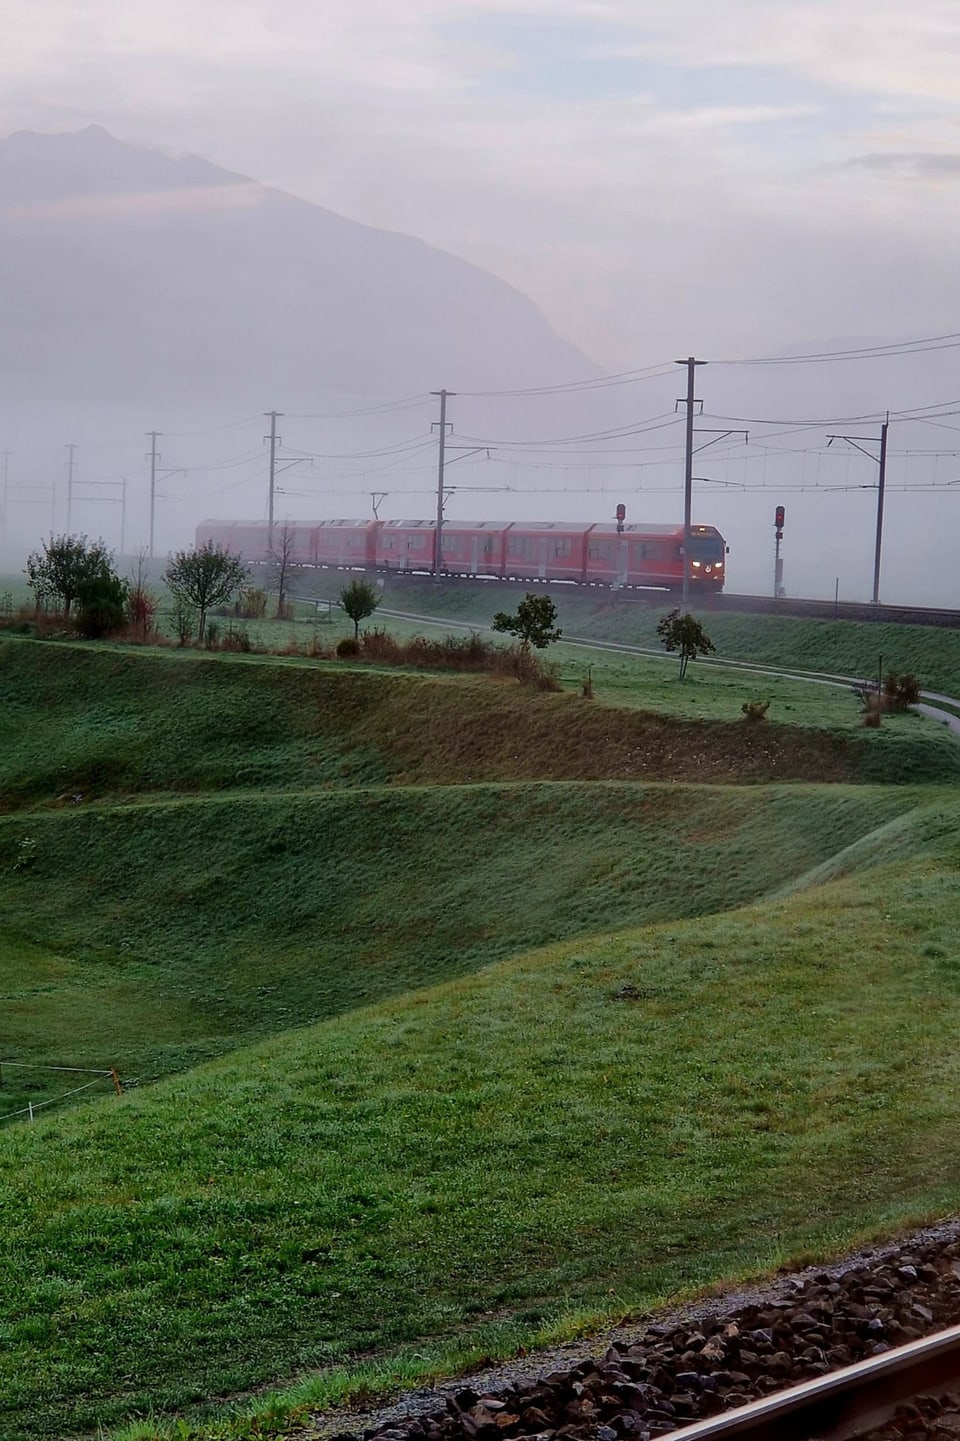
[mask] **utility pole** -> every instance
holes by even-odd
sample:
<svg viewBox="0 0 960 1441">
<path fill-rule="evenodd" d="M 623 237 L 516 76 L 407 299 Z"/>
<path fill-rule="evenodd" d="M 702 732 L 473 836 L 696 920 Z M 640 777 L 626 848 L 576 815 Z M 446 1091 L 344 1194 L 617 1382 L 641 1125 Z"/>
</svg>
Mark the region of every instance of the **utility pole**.
<svg viewBox="0 0 960 1441">
<path fill-rule="evenodd" d="M 687 367 L 687 392 L 685 400 L 676 403 L 686 405 L 685 480 L 684 485 L 684 534 L 682 603 L 685 608 L 689 603 L 690 577 L 690 556 L 692 501 L 694 421 L 695 391 L 695 368 L 706 363 L 689 356 L 685 361 L 680 359 L 676 363 Z"/>
<path fill-rule="evenodd" d="M 269 436 L 264 436 L 264 441 L 269 440 L 270 446 L 269 476 L 268 513 L 268 527 L 271 540 L 274 528 L 274 505 L 276 470 L 276 448 L 278 441 L 282 439 L 277 435 L 276 424 L 277 420 L 283 413 L 273 410 L 264 413 L 271 420 L 271 428 Z"/>
<path fill-rule="evenodd" d="M 876 528 L 874 570 L 872 602 L 875 606 L 879 603 L 879 592 L 881 561 L 885 487 L 887 456 L 887 447 L 889 423 L 889 411 L 887 411 L 885 420 L 881 427 L 879 460 L 877 515 Z"/>
<path fill-rule="evenodd" d="M 446 420 L 446 402 L 448 397 L 457 394 L 444 389 L 430 393 L 439 397 L 440 403 L 439 421 L 432 423 L 431 430 L 437 429 L 439 442 L 438 457 L 437 509 L 436 520 L 434 568 L 434 579 L 439 580 L 442 569 L 442 535 L 444 504 L 445 455 L 448 424 Z"/>
<path fill-rule="evenodd" d="M 69 453 L 68 460 L 66 464 L 68 473 L 67 490 L 66 531 L 69 536 L 71 532 L 74 475 L 75 469 L 75 451 L 78 447 L 73 443 L 69 443 L 65 446 Z"/>
<path fill-rule="evenodd" d="M 872 603 L 876 606 L 879 602 L 879 589 L 881 564 L 888 435 L 890 421 L 888 410 L 885 419 L 880 428 L 879 447 L 879 457 L 868 450 L 860 442 L 877 445 L 877 437 L 869 437 L 834 434 L 828 435 L 828 448 L 834 440 L 843 440 L 878 464 L 878 490 Z"/>
<path fill-rule="evenodd" d="M 150 479 L 149 534 L 149 559 L 154 559 L 155 512 L 157 462 L 160 458 L 157 448 L 157 440 L 161 433 L 154 430 L 146 433 L 151 440 L 151 449 L 147 457 L 151 463 Z"/>
</svg>

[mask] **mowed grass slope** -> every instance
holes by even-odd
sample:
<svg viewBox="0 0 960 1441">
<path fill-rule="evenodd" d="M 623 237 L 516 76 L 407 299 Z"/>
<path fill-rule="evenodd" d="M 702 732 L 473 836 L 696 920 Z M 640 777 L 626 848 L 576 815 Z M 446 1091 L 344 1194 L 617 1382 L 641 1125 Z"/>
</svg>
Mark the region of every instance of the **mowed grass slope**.
<svg viewBox="0 0 960 1441">
<path fill-rule="evenodd" d="M 484 678 L 401 674 L 330 663 L 154 651 L 10 639 L 0 640 L 0 804 L 7 809 L 48 801 L 68 805 L 110 795 L 363 784 L 545 779 L 800 780 L 897 782 L 960 779 L 960 749 L 931 721 L 877 731 L 747 724 L 740 720 L 693 720 L 593 704 L 574 694 L 541 694 Z"/>
<path fill-rule="evenodd" d="M 455 1334 L 491 1345 L 532 1339 L 546 1320 L 574 1312 L 620 1312 L 682 1289 L 775 1264 L 795 1252 L 837 1248 L 869 1231 L 954 1207 L 960 1202 L 960 923 L 956 906 L 960 804 L 939 800 L 900 842 L 896 861 L 804 893 L 737 912 L 554 945 L 467 977 L 282 1037 L 128 1097 L 0 1134 L 0 1436 L 71 1436 L 154 1407 L 181 1407 L 311 1367 Z"/>
<path fill-rule="evenodd" d="M 858 787 L 718 787 L 557 784 L 386 789 L 252 796 L 248 794 L 22 813 L 0 818 L 0 1055 L 19 1061 L 119 1067 L 124 1075 L 154 1079 L 258 1038 L 475 970 L 494 960 L 550 941 L 722 910 L 771 891 L 915 806 L 923 791 Z M 0 1114 L 67 1089 L 58 1074 L 8 1074 Z"/>
</svg>

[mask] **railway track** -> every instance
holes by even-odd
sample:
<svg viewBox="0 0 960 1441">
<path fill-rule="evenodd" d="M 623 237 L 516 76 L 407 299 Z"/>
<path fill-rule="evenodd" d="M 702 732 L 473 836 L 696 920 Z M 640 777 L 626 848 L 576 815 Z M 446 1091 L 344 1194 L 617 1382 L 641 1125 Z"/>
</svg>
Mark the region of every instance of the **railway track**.
<svg viewBox="0 0 960 1441">
<path fill-rule="evenodd" d="M 960 1224 L 956 1219 L 905 1240 L 855 1255 L 828 1268 L 813 1267 L 727 1297 L 707 1298 L 686 1308 L 543 1354 L 506 1363 L 496 1370 L 410 1393 L 374 1412 L 320 1416 L 301 1435 L 315 1441 L 662 1441 L 851 1441 L 855 1436 L 877 1441 L 944 1441 L 960 1432 Z"/>
<path fill-rule="evenodd" d="M 724 593 L 697 595 L 692 602 L 701 611 L 783 615 L 800 618 L 857 621 L 861 622 L 910 624 L 946 628 L 960 628 L 960 610 L 860 602 L 733 594 Z M 677 604 L 677 597 L 664 590 L 625 589 L 613 591 L 604 586 L 575 586 L 568 582 L 541 582 L 534 580 L 478 580 L 468 577 L 444 576 L 440 584 L 445 587 L 457 588 L 487 583 L 493 588 L 524 592 L 546 583 L 558 593 L 577 591 L 585 595 L 601 595 L 615 604 L 649 606 L 662 608 Z M 389 575 L 389 587 L 400 593 L 408 581 L 421 584 L 429 577 L 424 573 L 398 573 Z"/>
<path fill-rule="evenodd" d="M 901 1415 L 907 1417 L 910 1436 L 945 1436 L 949 1433 L 940 1421 L 945 1412 L 956 1419 L 953 1435 L 960 1432 L 960 1325 L 940 1333 L 733 1410 L 669 1433 L 669 1441 L 777 1441 L 848 1441 L 884 1427 Z M 922 1403 L 932 1397 L 933 1405 Z M 946 1406 L 940 1398 L 950 1398 Z"/>
</svg>

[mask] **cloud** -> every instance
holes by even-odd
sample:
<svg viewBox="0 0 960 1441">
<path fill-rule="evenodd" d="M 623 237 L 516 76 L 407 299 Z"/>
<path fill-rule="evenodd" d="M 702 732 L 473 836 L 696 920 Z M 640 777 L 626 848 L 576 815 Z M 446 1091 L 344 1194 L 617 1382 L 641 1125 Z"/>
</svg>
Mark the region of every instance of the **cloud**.
<svg viewBox="0 0 960 1441">
<path fill-rule="evenodd" d="M 960 179 L 960 153 L 912 153 L 880 152 L 851 157 L 845 164 L 846 168 L 863 170 L 875 174 L 897 174 L 924 179 L 943 180 Z"/>
<path fill-rule="evenodd" d="M 877 324 L 875 286 L 909 330 L 954 301 L 951 260 L 960 223 L 950 158 L 960 151 L 960 6 L 949 0 L 777 0 L 643 0 L 355 0 L 58 0 L 7 0 L 0 57 L 0 127 L 60 128 L 98 121 L 123 138 L 191 152 L 369 223 L 411 232 L 498 271 L 545 306 L 555 327 L 612 364 L 655 359 L 681 335 L 765 351 L 799 334 L 827 334 L 837 316 L 852 333 Z"/>
<path fill-rule="evenodd" d="M 58 200 L 0 207 L 0 219 L 33 222 L 121 218 L 192 213 L 209 213 L 232 209 L 257 207 L 267 199 L 268 192 L 263 186 L 253 183 L 238 183 L 212 186 L 191 186 L 160 191 L 94 194 L 73 196 Z"/>
</svg>

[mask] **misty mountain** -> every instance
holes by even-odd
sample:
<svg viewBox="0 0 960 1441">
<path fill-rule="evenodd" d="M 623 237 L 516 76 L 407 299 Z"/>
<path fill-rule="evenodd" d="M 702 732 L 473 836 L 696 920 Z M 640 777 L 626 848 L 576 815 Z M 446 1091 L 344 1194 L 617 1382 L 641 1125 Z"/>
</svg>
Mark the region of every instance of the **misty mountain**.
<svg viewBox="0 0 960 1441">
<path fill-rule="evenodd" d="M 98 126 L 73 133 L 44 135 L 21 131 L 0 143 L 0 295 L 5 321 L 0 351 L 6 390 L 74 405 L 184 407 L 195 413 L 227 406 L 299 405 L 335 393 L 376 398 L 444 386 L 483 389 L 577 379 L 596 372 L 588 360 L 556 336 L 533 303 L 494 275 L 410 236 L 374 229 L 195 158 L 177 159 L 120 142 Z"/>
</svg>

